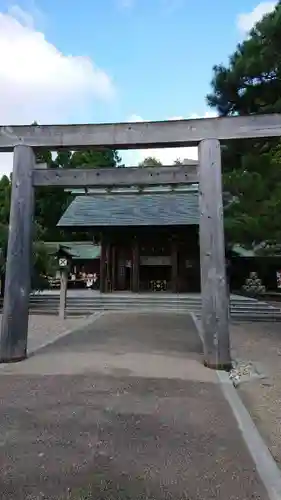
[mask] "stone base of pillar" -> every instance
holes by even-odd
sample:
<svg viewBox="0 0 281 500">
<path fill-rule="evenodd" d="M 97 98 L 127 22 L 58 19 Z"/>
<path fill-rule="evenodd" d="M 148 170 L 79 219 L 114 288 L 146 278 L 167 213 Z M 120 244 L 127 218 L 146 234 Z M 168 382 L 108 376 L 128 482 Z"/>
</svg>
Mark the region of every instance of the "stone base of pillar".
<svg viewBox="0 0 281 500">
<path fill-rule="evenodd" d="M 27 353 L 24 354 L 20 356 L 17 356 L 13 358 L 8 357 L 10 358 L 1 357 L 0 360 L 0 364 L 9 363 L 15 363 L 20 362 L 26 359 L 27 359 Z"/>
<path fill-rule="evenodd" d="M 206 360 L 204 360 L 204 366 L 211 369 L 222 371 L 230 372 L 232 369 L 233 368 L 232 363 L 231 361 L 224 363 L 217 363 L 209 362 Z"/>
</svg>

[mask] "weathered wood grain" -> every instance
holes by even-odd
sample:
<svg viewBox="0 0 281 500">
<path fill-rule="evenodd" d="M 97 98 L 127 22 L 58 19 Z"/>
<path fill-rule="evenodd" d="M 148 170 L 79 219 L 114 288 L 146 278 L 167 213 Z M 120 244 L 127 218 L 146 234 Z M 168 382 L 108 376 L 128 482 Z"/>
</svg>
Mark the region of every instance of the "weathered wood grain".
<svg viewBox="0 0 281 500">
<path fill-rule="evenodd" d="M 105 147 L 121 149 L 127 149 L 165 147 L 194 146 L 204 139 L 215 138 L 222 141 L 231 139 L 273 137 L 279 137 L 281 133 L 281 114 L 271 114 L 269 115 L 257 115 L 238 117 L 225 117 L 162 121 L 158 122 L 143 122 L 100 124 L 52 125 L 4 126 L 0 127 L 0 151 L 12 151 L 15 145 L 23 144 L 40 149 L 44 148 L 54 150 L 61 148 L 73 149 L 97 147 Z"/>
<path fill-rule="evenodd" d="M 229 304 L 226 281 L 225 252 L 223 217 L 222 188 L 221 175 L 221 161 L 220 142 L 215 139 L 201 141 L 199 148 L 199 176 L 200 180 L 199 189 L 200 217 L 200 249 L 201 271 L 202 321 L 204 340 L 204 346 L 205 364 L 210 367 L 218 369 L 230 367 L 229 327 L 228 322 L 229 312 Z"/>
<path fill-rule="evenodd" d="M 33 186 L 50 186 L 72 188 L 110 187 L 138 185 L 142 186 L 157 185 L 186 184 L 192 184 L 198 182 L 197 169 L 197 165 L 188 166 L 148 167 L 144 168 L 132 167 L 125 168 L 77 169 L 35 169 L 33 172 Z"/>
<path fill-rule="evenodd" d="M 15 146 L 14 153 L 10 217 L 7 260 L 6 265 L 5 291 L 0 343 L 0 362 L 7 362 L 17 361 L 25 358 L 27 351 L 28 320 L 31 270 L 32 240 L 34 196 L 32 184 L 32 172 L 35 162 L 34 154 L 31 148 L 23 145 Z"/>
<path fill-rule="evenodd" d="M 67 269 L 63 269 L 61 270 L 60 279 L 60 291 L 59 312 L 59 318 L 63 320 L 65 319 L 66 313 L 66 307 L 67 293 L 68 275 L 68 271 Z"/>
</svg>

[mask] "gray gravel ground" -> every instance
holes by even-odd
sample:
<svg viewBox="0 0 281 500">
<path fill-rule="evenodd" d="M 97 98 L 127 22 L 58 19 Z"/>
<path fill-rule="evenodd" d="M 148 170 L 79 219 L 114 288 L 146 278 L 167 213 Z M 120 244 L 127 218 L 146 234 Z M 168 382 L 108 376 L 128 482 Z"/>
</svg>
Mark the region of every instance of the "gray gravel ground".
<svg viewBox="0 0 281 500">
<path fill-rule="evenodd" d="M 214 371 L 203 368 L 201 348 L 193 323 L 187 314 L 150 314 L 108 314 L 101 317 L 93 324 L 62 338 L 22 363 L 3 366 L 0 372 L 1 405 L 0 410 L 0 498 L 4 500 L 60 499 L 135 500 L 212 500 L 269 500 L 255 469 L 232 413 L 223 395 Z M 131 356 L 138 357 L 138 363 L 129 363 Z M 48 376 L 41 369 L 48 366 Z"/>
<path fill-rule="evenodd" d="M 277 463 L 281 468 L 281 428 L 280 424 L 281 392 L 281 372 L 280 368 L 281 360 L 281 325 L 277 323 L 262 323 L 231 325 L 231 340 L 234 356 L 247 360 L 251 360 L 256 366 L 258 371 L 266 377 L 262 378 L 255 378 L 238 386 L 239 394 L 247 408 Z"/>
</svg>

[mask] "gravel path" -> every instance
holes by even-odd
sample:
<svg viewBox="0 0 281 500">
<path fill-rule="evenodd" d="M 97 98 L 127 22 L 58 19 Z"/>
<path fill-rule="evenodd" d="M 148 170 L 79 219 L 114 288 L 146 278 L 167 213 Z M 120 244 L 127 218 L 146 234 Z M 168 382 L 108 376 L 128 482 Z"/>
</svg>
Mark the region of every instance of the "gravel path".
<svg viewBox="0 0 281 500">
<path fill-rule="evenodd" d="M 0 471 L 0 500 L 27 500 L 36 499 L 61 500 L 95 499 L 104 500 L 199 500 L 270 500 L 261 482 L 230 407 L 223 394 L 215 372 L 204 367 L 202 361 L 202 347 L 193 323 L 187 314 L 167 313 L 104 314 L 94 324 L 79 328 L 76 333 L 65 336 L 22 363 L 9 364 L 1 370 L 0 383 L 1 404 L 0 423 L 1 466 Z M 205 375 L 205 381 L 198 377 L 203 371 Z M 48 366 L 48 375 L 43 369 Z"/>
<path fill-rule="evenodd" d="M 55 340 L 59 336 L 65 332 L 77 328 L 85 322 L 85 317 L 79 317 L 79 319 L 73 318 L 64 320 L 60 320 L 57 316 L 45 315 L 30 315 L 29 319 L 28 342 L 28 350 L 33 351 L 37 349 L 48 342 Z M 0 315 L 0 322 L 2 319 L 2 315 Z"/>
<path fill-rule="evenodd" d="M 281 325 L 277 323 L 260 323 L 250 324 L 231 325 L 231 338 L 233 357 L 245 360 L 249 360 L 256 364 L 257 369 L 267 376 L 263 378 L 254 379 L 249 382 L 245 382 L 238 386 L 239 393 L 243 401 L 260 431 L 277 463 L 281 468 L 281 437 L 280 416 L 281 394 L 281 372 L 280 368 L 281 356 Z"/>
</svg>

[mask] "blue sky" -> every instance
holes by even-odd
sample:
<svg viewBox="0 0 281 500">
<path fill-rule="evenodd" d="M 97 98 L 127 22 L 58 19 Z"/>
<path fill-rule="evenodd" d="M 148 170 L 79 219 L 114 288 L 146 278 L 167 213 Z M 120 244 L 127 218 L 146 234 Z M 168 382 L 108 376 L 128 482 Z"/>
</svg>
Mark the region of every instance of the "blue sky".
<svg viewBox="0 0 281 500">
<path fill-rule="evenodd" d="M 241 37 L 237 24 L 239 14 L 253 11 L 257 4 L 256 0 L 215 1 L 201 0 L 83 0 L 79 2 L 72 0 L 38 0 L 36 5 L 45 15 L 45 37 L 65 54 L 90 56 L 96 63 L 110 74 L 117 89 L 118 97 L 113 107 L 101 106 L 93 109 L 93 120 L 122 120 L 135 113 L 150 119 L 160 119 L 170 116 L 187 115 L 191 113 L 204 113 L 206 109 L 205 96 L 209 90 L 213 64 L 225 62 Z"/>
<path fill-rule="evenodd" d="M 274 2 L 259 2 L 255 0 L 122 0 L 39 0 L 19 0 L 15 2 L 0 0 L 0 69 L 0 76 L 7 82 L 11 80 L 17 90 L 17 98 L 11 101 L 11 82 L 0 99 L 0 122 L 10 118 L 13 123 L 31 119 L 31 113 L 37 121 L 56 122 L 83 121 L 87 122 L 126 121 L 134 118 L 156 120 L 177 117 L 204 116 L 208 110 L 204 97 L 209 92 L 213 65 L 226 61 L 238 42 L 246 36 L 247 28 L 265 12 L 273 8 Z M 18 48 L 1 60 L 1 35 L 3 44 L 9 37 L 9 30 L 16 34 L 10 39 L 17 39 Z M 29 34 L 28 43 L 24 56 L 19 54 L 24 34 Z M 12 69 L 12 63 L 17 57 L 19 61 Z M 12 24 L 11 19 L 19 23 L 21 27 Z M 26 31 L 19 31 L 22 26 Z"/>
</svg>

